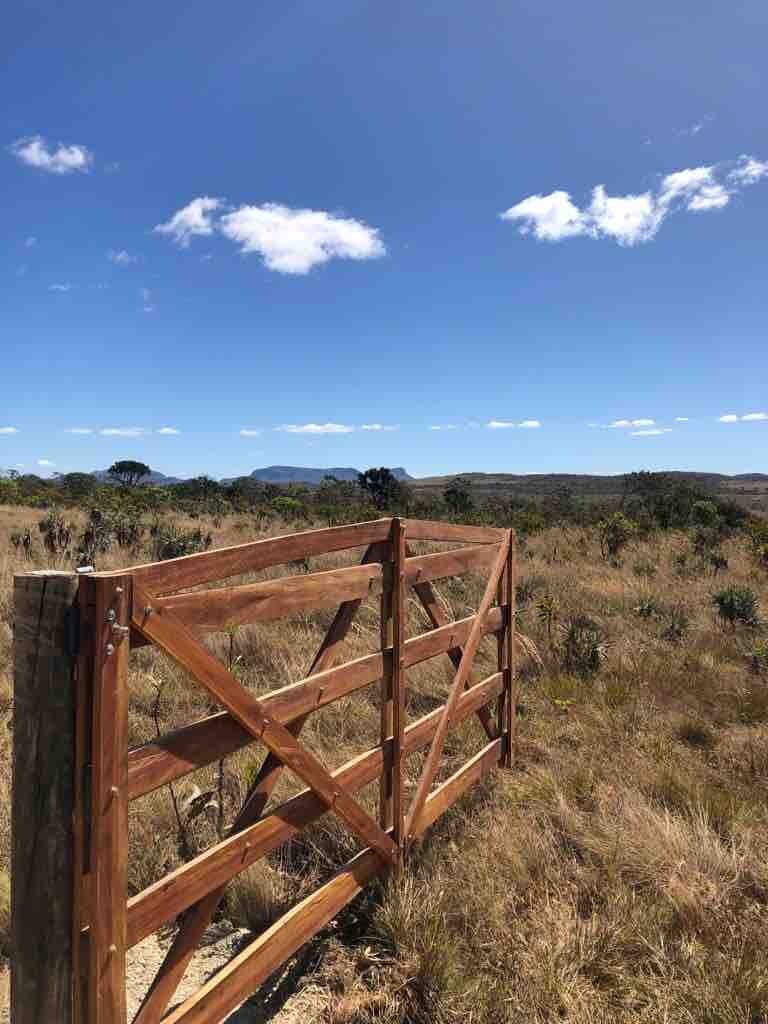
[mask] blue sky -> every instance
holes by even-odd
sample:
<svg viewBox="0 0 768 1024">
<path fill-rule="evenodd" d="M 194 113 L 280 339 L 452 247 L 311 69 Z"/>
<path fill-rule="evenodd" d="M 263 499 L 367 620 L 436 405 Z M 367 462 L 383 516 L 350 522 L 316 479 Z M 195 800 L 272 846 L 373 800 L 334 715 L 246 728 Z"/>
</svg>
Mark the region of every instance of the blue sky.
<svg viewBox="0 0 768 1024">
<path fill-rule="evenodd" d="M 232 476 L 262 465 L 403 465 L 416 475 L 474 470 L 518 472 L 621 472 L 637 468 L 767 472 L 768 364 L 766 60 L 768 6 L 755 0 L 736 5 L 564 3 L 241 2 L 115 5 L 26 1 L 6 11 L 0 51 L 0 179 L 4 226 L 0 248 L 0 329 L 5 376 L 0 398 L 0 465 L 47 473 L 105 467 L 117 458 L 136 457 L 167 473 Z"/>
</svg>

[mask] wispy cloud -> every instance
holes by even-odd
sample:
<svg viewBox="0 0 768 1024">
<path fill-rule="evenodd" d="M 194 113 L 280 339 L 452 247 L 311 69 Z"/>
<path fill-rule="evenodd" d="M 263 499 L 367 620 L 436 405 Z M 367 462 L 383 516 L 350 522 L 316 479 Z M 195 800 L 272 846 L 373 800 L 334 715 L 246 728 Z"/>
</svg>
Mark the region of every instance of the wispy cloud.
<svg viewBox="0 0 768 1024">
<path fill-rule="evenodd" d="M 429 430 L 438 432 L 443 431 L 452 431 L 457 429 L 457 426 L 454 424 L 444 424 L 440 425 L 430 425 Z"/>
<path fill-rule="evenodd" d="M 531 419 L 517 422 L 508 420 L 492 419 L 485 424 L 487 429 L 496 430 L 520 428 L 521 429 L 537 429 L 541 427 L 541 423 L 539 420 Z"/>
<path fill-rule="evenodd" d="M 386 250 L 377 230 L 357 219 L 338 216 L 322 210 L 293 208 L 280 204 L 243 205 L 226 213 L 220 213 L 225 205 L 222 199 L 200 196 L 178 211 L 166 222 L 155 227 L 154 232 L 169 235 L 180 247 L 187 247 L 194 236 L 209 236 L 216 230 L 239 247 L 242 254 L 257 253 L 268 269 L 285 274 L 306 275 L 312 268 L 335 259 L 366 260 L 383 256 Z"/>
<path fill-rule="evenodd" d="M 17 434 L 20 432 L 18 428 L 13 426 L 2 426 L 0 429 L 0 435 L 12 435 Z"/>
<path fill-rule="evenodd" d="M 664 176 L 656 189 L 640 193 L 615 196 L 608 195 L 604 185 L 594 186 L 590 203 L 582 209 L 576 205 L 568 192 L 562 190 L 529 196 L 502 213 L 501 219 L 519 223 L 519 234 L 530 235 L 542 241 L 558 241 L 579 236 L 611 239 L 625 247 L 652 240 L 668 215 L 681 211 L 701 212 L 724 208 L 741 188 L 754 184 L 768 175 L 768 163 L 744 155 L 734 162 L 684 169 Z"/>
<path fill-rule="evenodd" d="M 239 432 L 241 436 L 251 438 L 260 436 L 264 432 L 260 429 L 256 428 L 242 428 Z"/>
<path fill-rule="evenodd" d="M 174 427 L 169 426 L 165 426 L 160 428 L 155 432 L 159 435 L 168 436 L 176 436 L 181 434 L 180 430 Z"/>
<path fill-rule="evenodd" d="M 66 428 L 64 432 L 73 435 L 89 435 L 93 434 L 92 428 L 84 427 L 74 427 L 70 428 Z"/>
<path fill-rule="evenodd" d="M 85 145 L 58 143 L 55 147 L 49 145 L 42 136 L 36 135 L 18 139 L 7 148 L 9 152 L 25 165 L 50 173 L 62 175 L 78 172 L 87 172 L 93 164 L 93 155 Z"/>
<path fill-rule="evenodd" d="M 658 436 L 672 432 L 671 428 L 653 428 L 649 429 L 646 429 L 631 431 L 631 436 L 637 437 Z"/>
<path fill-rule="evenodd" d="M 189 246 L 191 239 L 195 236 L 209 236 L 213 234 L 214 228 L 213 219 L 211 215 L 221 208 L 224 202 L 220 199 L 205 196 L 194 199 L 186 206 L 180 209 L 166 222 L 158 225 L 153 229 L 156 233 L 170 236 L 180 247 L 185 248 Z"/>
<path fill-rule="evenodd" d="M 102 428 L 99 432 L 102 436 L 109 437 L 129 437 L 134 438 L 142 436 L 146 434 L 146 429 L 139 427 L 110 427 Z"/>
<path fill-rule="evenodd" d="M 69 292 L 72 288 L 72 284 L 68 282 L 62 283 L 55 283 L 50 285 L 48 290 L 52 291 L 63 292 Z"/>
<path fill-rule="evenodd" d="M 114 264 L 120 266 L 126 266 L 138 262 L 138 256 L 130 253 L 124 249 L 119 250 L 109 249 L 106 254 L 108 260 Z"/>
<path fill-rule="evenodd" d="M 276 430 L 286 432 L 292 434 L 306 434 L 310 435 L 333 434 L 347 434 L 354 431 L 354 426 L 329 422 L 324 424 L 308 423 L 300 425 L 296 424 L 287 424 L 275 428 Z"/>
<path fill-rule="evenodd" d="M 375 432 L 390 432 L 399 430 L 399 425 L 389 425 L 377 423 L 373 423 L 369 424 L 363 424 L 359 427 L 362 431 Z"/>
<path fill-rule="evenodd" d="M 650 418 L 639 418 L 635 419 L 618 419 L 608 424 L 609 429 L 627 429 L 633 427 L 651 427 L 655 425 L 655 420 Z"/>
<path fill-rule="evenodd" d="M 719 422 L 723 423 L 752 422 L 768 421 L 768 413 L 763 411 L 758 412 L 754 412 L 742 415 L 730 414 L 723 415 L 719 417 Z"/>
<path fill-rule="evenodd" d="M 45 458 L 37 459 L 37 464 L 42 467 L 49 468 L 55 466 L 55 463 L 49 459 Z"/>
<path fill-rule="evenodd" d="M 689 417 L 677 416 L 679 417 L 675 417 L 675 422 L 681 423 L 685 422 L 689 422 Z"/>
</svg>

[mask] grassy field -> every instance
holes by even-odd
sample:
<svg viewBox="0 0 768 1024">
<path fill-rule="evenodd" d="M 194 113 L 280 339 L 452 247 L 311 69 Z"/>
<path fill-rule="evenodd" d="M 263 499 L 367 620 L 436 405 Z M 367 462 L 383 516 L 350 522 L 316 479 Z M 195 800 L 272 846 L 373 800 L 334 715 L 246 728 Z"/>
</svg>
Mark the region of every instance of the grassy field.
<svg viewBox="0 0 768 1024">
<path fill-rule="evenodd" d="M 735 536 L 722 546 L 729 565 L 716 576 L 696 558 L 685 533 L 666 533 L 628 546 L 613 564 L 603 559 L 593 531 L 561 528 L 538 534 L 521 547 L 518 628 L 532 641 L 521 663 L 519 754 L 514 772 L 498 773 L 450 812 L 416 850 L 402 883 L 371 888 L 314 945 L 311 982 L 319 998 L 303 1019 L 331 1024 L 501 1022 L 644 1022 L 750 1024 L 768 1020 L 768 663 L 765 625 L 721 624 L 711 594 L 731 584 L 752 588 L 762 616 L 768 616 L 768 570 L 758 565 L 744 536 Z M 231 819 L 259 762 L 259 750 L 252 748 L 132 804 L 130 888 L 137 891 L 212 842 Z M 333 819 L 324 819 L 297 842 L 240 876 L 229 892 L 221 915 L 236 924 L 258 930 L 314 887 L 357 847 Z M 256 694 L 304 676 L 333 614 L 328 610 L 213 637 L 212 648 Z M 43 513 L 0 507 L 0 945 L 8 955 L 9 790 L 12 699 L 12 573 L 48 563 L 36 538 L 31 562 L 19 557 L 9 541 L 11 531 L 35 525 Z M 131 733 L 136 744 L 210 711 L 205 695 L 164 657 L 146 647 L 131 655 Z M 317 713 L 304 733 L 309 745 L 332 767 L 377 743 L 379 722 L 376 687 Z M 435 660 L 408 671 L 408 717 L 416 717 L 442 702 L 451 677 L 447 661 Z M 482 593 L 481 579 L 444 580 L 438 587 L 455 618 L 470 613 Z M 378 645 L 378 608 L 364 604 L 347 646 L 352 657 Z M 451 734 L 446 750 L 446 771 L 464 761 L 483 741 L 473 720 Z M 254 523 L 244 518 L 194 524 L 213 531 L 215 547 L 254 538 Z M 146 549 L 107 554 L 99 569 L 146 560 Z M 495 666 L 495 643 L 488 638 L 481 649 L 477 672 L 485 674 Z M 410 636 L 427 627 L 415 600 L 410 607 Z M 311 570 L 349 563 L 347 556 L 312 559 Z M 286 774 L 276 800 L 299 787 Z M 362 796 L 373 809 L 377 789 L 371 786 Z M 414 757 L 408 767 L 413 780 L 421 763 Z"/>
</svg>

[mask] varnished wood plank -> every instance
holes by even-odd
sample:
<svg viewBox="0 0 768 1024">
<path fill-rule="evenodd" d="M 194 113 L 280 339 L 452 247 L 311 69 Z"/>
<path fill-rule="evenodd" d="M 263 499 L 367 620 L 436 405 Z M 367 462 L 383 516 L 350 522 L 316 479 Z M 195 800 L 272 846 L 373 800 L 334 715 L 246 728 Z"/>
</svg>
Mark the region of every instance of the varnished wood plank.
<svg viewBox="0 0 768 1024">
<path fill-rule="evenodd" d="M 414 825 L 420 815 L 435 776 L 447 733 L 455 707 L 471 671 L 472 664 L 482 633 L 482 624 L 496 594 L 497 585 L 505 566 L 510 540 L 509 533 L 505 542 L 498 549 L 479 608 L 449 693 L 437 731 L 424 764 L 418 786 L 409 810 L 406 825 L 406 834 L 412 837 Z"/>
<path fill-rule="evenodd" d="M 219 759 L 253 742 L 253 736 L 226 712 L 221 712 L 184 727 L 159 739 L 130 751 L 128 759 L 129 796 L 134 799 Z M 265 709 L 285 724 L 381 678 L 386 670 L 387 656 L 377 652 L 314 675 L 266 695 L 262 700 Z M 469 634 L 475 616 L 469 616 L 408 640 L 404 644 L 405 666 L 409 667 L 447 651 L 459 651 Z M 496 608 L 489 610 L 483 629 L 484 634 L 497 631 L 501 625 L 501 611 Z M 326 650 L 327 663 L 338 654 L 338 644 L 334 641 Z"/>
<path fill-rule="evenodd" d="M 251 994 L 282 963 L 338 914 L 341 909 L 354 898 L 371 879 L 382 871 L 382 864 L 373 851 L 365 850 L 354 858 L 314 893 L 304 899 L 247 946 L 200 989 L 164 1019 L 164 1024 L 217 1024 Z"/>
<path fill-rule="evenodd" d="M 86 578 L 82 583 L 84 590 L 92 589 L 94 616 L 92 744 L 92 836 L 90 858 L 91 891 L 90 922 L 89 993 L 90 1024 L 126 1024 L 125 962 L 126 942 L 126 905 L 128 846 L 127 752 L 128 748 L 128 641 L 112 628 L 111 617 L 117 625 L 126 626 L 130 620 L 131 580 Z"/>
<path fill-rule="evenodd" d="M 405 647 L 407 636 L 406 553 L 406 526 L 400 518 L 393 518 L 391 541 L 393 555 L 392 592 L 392 647 L 391 654 L 392 754 L 389 774 L 391 781 L 393 838 L 400 851 L 397 867 L 398 871 L 403 868 L 403 849 L 402 845 L 404 818 L 403 793 L 403 750 L 406 721 L 406 676 Z"/>
<path fill-rule="evenodd" d="M 504 700 L 506 716 L 505 731 L 507 735 L 507 743 L 505 749 L 505 767 L 512 768 L 516 754 L 516 735 L 517 719 L 516 715 L 517 697 L 516 646 L 516 591 L 515 587 L 516 567 L 516 536 L 511 532 L 505 578 L 506 583 L 505 604 L 505 615 L 506 623 L 504 633 L 505 649 L 505 696 Z"/>
<path fill-rule="evenodd" d="M 471 544 L 498 544 L 504 542 L 506 534 L 504 529 L 482 526 L 469 526 L 444 522 L 413 519 L 404 520 L 409 540 L 419 540 L 439 542 L 455 542 Z"/>
<path fill-rule="evenodd" d="M 488 744 L 477 754 L 439 786 L 428 796 L 423 809 L 414 825 L 413 835 L 419 836 L 462 795 L 488 772 L 497 767 L 503 755 L 505 740 L 500 737 Z"/>
<path fill-rule="evenodd" d="M 134 567 L 112 573 L 95 573 L 94 577 L 130 574 L 136 583 L 157 596 L 209 582 L 225 579 L 303 558 L 355 547 L 362 547 L 387 539 L 391 520 L 382 519 L 369 522 L 289 534 Z"/>
<path fill-rule="evenodd" d="M 128 903 L 128 945 L 132 946 L 203 898 L 213 889 L 221 893 L 223 886 L 236 875 L 296 835 L 326 812 L 327 808 L 312 790 L 306 788 L 265 816 L 201 854 L 132 898 Z M 392 741 L 385 747 L 376 747 L 357 756 L 332 774 L 352 792 L 356 792 L 380 776 L 391 765 Z M 501 692 L 504 677 L 497 672 L 461 695 L 452 724 L 457 724 Z M 442 708 L 437 708 L 404 729 L 402 751 L 404 755 L 411 754 L 429 742 L 437 729 Z"/>
<path fill-rule="evenodd" d="M 407 582 L 413 585 L 450 576 L 456 576 L 471 572 L 484 573 L 492 566 L 497 550 L 497 545 L 486 544 L 479 545 L 424 555 L 410 556 L 405 561 L 405 572 Z"/>
<path fill-rule="evenodd" d="M 289 576 L 237 587 L 223 588 L 174 595 L 157 599 L 154 604 L 160 615 L 167 607 L 185 622 L 188 627 L 209 631 L 223 630 L 259 621 L 267 621 L 294 614 L 307 609 L 331 606 L 347 601 L 375 596 L 381 592 L 383 571 L 380 563 L 359 565 L 310 574 Z"/>
<path fill-rule="evenodd" d="M 261 702 L 244 689 L 225 667 L 198 642 L 175 615 L 166 611 L 165 615 L 152 615 L 146 611 L 152 607 L 152 597 L 134 582 L 134 600 L 142 611 L 134 614 L 133 623 L 180 664 L 246 729 L 265 744 L 274 755 L 293 771 L 325 801 L 353 832 L 370 845 L 389 863 L 396 855 L 397 849 L 391 839 L 345 789 L 333 780 L 327 770 L 311 752 L 300 745 L 283 724 L 264 714 Z"/>
<path fill-rule="evenodd" d="M 157 1024 L 169 1003 L 223 895 L 224 886 L 209 890 L 187 911 L 171 946 L 145 997 L 134 1024 Z M 271 751 L 267 755 L 231 828 L 231 835 L 241 832 L 259 819 L 285 766 Z M 353 599 L 340 605 L 310 667 L 308 675 L 318 674 L 331 667 L 339 656 L 350 627 L 362 601 Z M 363 556 L 362 563 L 379 562 L 386 552 L 384 543 L 369 545 Z M 304 715 L 288 726 L 292 734 L 298 736 L 308 717 Z"/>
<path fill-rule="evenodd" d="M 73 820 L 77 790 L 75 763 L 76 689 L 73 657 L 68 641 L 72 613 L 77 600 L 78 579 L 74 573 L 42 572 L 17 575 L 14 579 L 14 664 L 12 838 L 12 910 L 11 1013 L 14 1024 L 38 1024 L 47 1020 L 72 1024 L 77 955 L 72 929 L 79 916 L 75 879 Z"/>
</svg>

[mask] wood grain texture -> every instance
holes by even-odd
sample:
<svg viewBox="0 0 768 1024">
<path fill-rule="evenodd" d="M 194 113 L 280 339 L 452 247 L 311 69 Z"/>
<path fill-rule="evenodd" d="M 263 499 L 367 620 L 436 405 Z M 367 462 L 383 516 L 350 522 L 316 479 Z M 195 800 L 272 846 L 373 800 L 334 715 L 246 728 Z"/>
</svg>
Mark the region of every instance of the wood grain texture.
<svg viewBox="0 0 768 1024">
<path fill-rule="evenodd" d="M 505 740 L 500 737 L 486 745 L 483 749 L 433 791 L 428 797 L 418 819 L 414 824 L 413 834 L 418 837 L 464 793 L 487 773 L 497 767 L 503 755 Z"/>
<path fill-rule="evenodd" d="M 505 541 L 506 533 L 504 529 L 480 526 L 470 526 L 442 522 L 413 519 L 405 519 L 405 524 L 409 541 L 421 540 L 439 542 L 455 542 L 471 544 L 499 544 Z"/>
<path fill-rule="evenodd" d="M 420 815 L 435 776 L 449 726 L 458 700 L 470 675 L 472 664 L 482 633 L 482 624 L 496 595 L 497 584 L 505 567 L 510 540 L 508 534 L 506 541 L 498 548 L 496 557 L 468 639 L 465 646 L 459 667 L 453 680 L 437 731 L 424 764 L 418 786 L 409 810 L 406 825 L 406 835 L 413 836 L 414 825 Z"/>
<path fill-rule="evenodd" d="M 130 620 L 131 598 L 131 580 L 87 578 L 82 581 L 83 591 L 91 591 L 94 610 L 91 821 L 92 833 L 90 852 L 90 945 L 88 999 L 90 1017 L 87 1024 L 126 1024 L 125 962 L 126 944 L 126 905 L 128 850 L 127 754 L 128 748 L 128 687 L 127 683 L 129 642 L 113 631 L 109 619 L 112 614 L 117 624 L 127 625 Z"/>
<path fill-rule="evenodd" d="M 211 920 L 224 893 L 224 885 L 206 892 L 187 912 L 176 936 L 140 1008 L 134 1024 L 156 1024 L 161 1018 L 186 970 L 195 950 Z M 240 811 L 231 827 L 231 833 L 236 834 L 246 829 L 260 818 L 284 768 L 282 762 L 270 751 L 265 759 Z M 350 627 L 361 603 L 360 599 L 343 603 L 338 609 L 309 669 L 309 676 L 318 674 L 331 667 L 340 654 Z M 381 561 L 387 550 L 383 543 L 369 545 L 363 556 L 362 563 Z M 288 727 L 297 737 L 308 717 L 303 716 Z"/>
<path fill-rule="evenodd" d="M 110 573 L 94 573 L 94 578 L 130 575 L 136 583 L 157 596 L 170 594 L 179 590 L 259 570 L 303 558 L 355 547 L 363 547 L 387 539 L 390 527 L 390 519 L 382 519 L 369 522 L 295 533 L 143 565 Z"/>
<path fill-rule="evenodd" d="M 515 587 L 516 569 L 516 535 L 511 531 L 505 578 L 506 582 L 505 605 L 505 627 L 504 631 L 505 651 L 505 692 L 504 703 L 506 715 L 505 731 L 507 736 L 504 761 L 506 768 L 512 768 L 516 754 L 517 702 L 516 640 L 516 591 Z"/>
<path fill-rule="evenodd" d="M 391 660 L 391 724 L 392 730 L 391 759 L 388 774 L 391 781 L 393 838 L 400 852 L 397 864 L 398 873 L 402 870 L 402 845 L 404 818 L 403 793 L 403 750 L 406 721 L 406 678 L 405 645 L 407 637 L 406 550 L 406 526 L 400 518 L 394 518 L 392 524 L 391 542 L 393 558 L 392 565 L 392 637 Z"/>
<path fill-rule="evenodd" d="M 158 614 L 162 614 L 164 609 L 170 609 L 190 627 L 207 631 L 219 631 L 260 621 L 272 620 L 312 608 L 327 607 L 351 600 L 360 599 L 378 595 L 383 587 L 383 570 L 381 564 L 364 564 L 310 574 L 288 576 L 236 587 L 214 589 L 174 595 L 156 599 L 155 606 Z"/>
<path fill-rule="evenodd" d="M 244 949 L 196 993 L 164 1018 L 164 1024 L 217 1024 L 251 994 L 282 963 L 338 914 L 383 867 L 373 850 L 364 850 L 349 862 L 318 890 L 300 902 Z"/>
<path fill-rule="evenodd" d="M 253 742 L 253 735 L 227 713 L 222 711 L 128 752 L 129 798 L 135 799 L 237 750 Z M 381 679 L 387 669 L 388 655 L 377 652 L 344 664 L 308 675 L 306 679 L 267 694 L 262 700 L 265 710 L 285 724 L 360 688 Z M 456 665 L 460 662 L 462 645 L 468 636 L 475 617 L 469 616 L 407 640 L 404 644 L 405 668 L 449 651 Z M 501 609 L 493 608 L 488 612 L 483 628 L 484 634 L 496 632 L 502 625 Z M 330 664 L 339 653 L 340 643 L 334 639 L 318 655 L 317 664 Z"/>
<path fill-rule="evenodd" d="M 239 873 L 298 834 L 303 829 L 327 812 L 327 808 L 312 790 L 305 789 L 279 806 L 269 815 L 254 822 L 175 870 L 128 901 L 128 945 L 132 946 L 204 898 L 213 889 L 217 889 L 219 898 L 226 883 Z M 382 775 L 391 764 L 392 746 L 391 739 L 387 745 L 371 748 L 331 773 L 353 793 Z M 457 706 L 453 724 L 457 724 L 499 695 L 503 684 L 503 674 L 496 673 L 463 693 Z M 442 708 L 437 708 L 404 729 L 402 754 L 409 755 L 430 742 L 437 728 Z"/>
<path fill-rule="evenodd" d="M 208 652 L 173 614 L 155 615 L 146 612 L 152 605 L 152 598 L 143 588 L 134 583 L 134 599 L 141 611 L 134 615 L 133 624 L 144 633 L 191 674 L 237 721 L 318 794 L 354 833 L 379 853 L 385 861 L 392 861 L 398 852 L 391 839 L 345 789 L 333 780 L 327 770 L 311 752 L 300 745 L 284 725 L 264 713 L 262 703 L 246 690 L 216 658 Z"/>
<path fill-rule="evenodd" d="M 12 960 L 11 1013 L 14 1024 L 39 1024 L 42 1020 L 73 1024 L 75 959 L 72 925 L 78 914 L 75 898 L 73 817 L 75 804 L 75 704 L 74 660 L 69 651 L 68 636 L 79 582 L 74 573 L 40 572 L 17 575 L 14 579 L 14 683 L 12 824 L 12 926 L 14 955 Z"/>
</svg>

